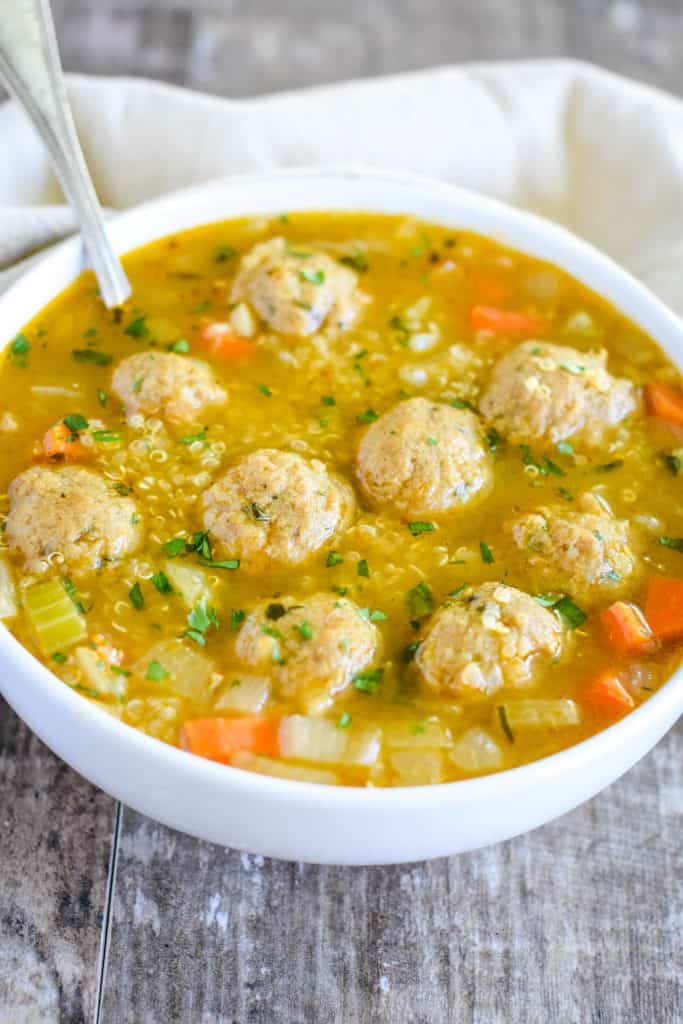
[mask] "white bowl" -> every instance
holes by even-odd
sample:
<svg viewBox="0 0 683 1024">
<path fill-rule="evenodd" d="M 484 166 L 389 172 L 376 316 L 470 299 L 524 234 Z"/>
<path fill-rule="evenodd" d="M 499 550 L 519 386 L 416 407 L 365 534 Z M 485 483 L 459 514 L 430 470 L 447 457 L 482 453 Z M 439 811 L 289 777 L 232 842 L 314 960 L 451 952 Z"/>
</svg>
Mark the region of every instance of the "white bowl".
<svg viewBox="0 0 683 1024">
<path fill-rule="evenodd" d="M 0 688 L 5 698 L 45 743 L 82 775 L 128 805 L 175 828 L 223 845 L 276 857 L 334 864 L 381 864 L 424 859 L 471 850 L 530 830 L 568 811 L 616 779 L 649 750 L 674 723 L 683 709 L 683 674 L 680 670 L 640 708 L 599 734 L 567 750 L 528 765 L 478 779 L 431 786 L 384 789 L 339 788 L 274 779 L 209 762 L 157 741 L 119 722 L 60 682 L 6 631 L 0 629 Z M 149 203 L 116 218 L 110 232 L 118 252 L 125 252 L 169 233 L 204 223 L 245 214 L 276 214 L 290 210 L 356 210 L 410 214 L 457 229 L 470 229 L 561 267 L 606 298 L 657 340 L 677 365 L 683 368 L 683 330 L 677 318 L 638 282 L 599 252 L 555 225 L 483 197 L 432 180 L 357 169 L 323 171 L 314 168 L 217 182 Z M 80 243 L 76 239 L 60 246 L 0 297 L 0 337 L 7 343 L 25 323 L 76 277 L 83 267 Z"/>
</svg>

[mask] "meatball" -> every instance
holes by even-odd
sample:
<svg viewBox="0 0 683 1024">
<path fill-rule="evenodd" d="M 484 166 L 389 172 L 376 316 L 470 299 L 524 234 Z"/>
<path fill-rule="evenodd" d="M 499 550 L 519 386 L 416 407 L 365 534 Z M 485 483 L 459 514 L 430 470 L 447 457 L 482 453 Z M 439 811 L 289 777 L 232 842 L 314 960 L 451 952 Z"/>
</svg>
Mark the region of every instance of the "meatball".
<svg viewBox="0 0 683 1024">
<path fill-rule="evenodd" d="M 231 299 L 234 303 L 245 299 L 269 326 L 277 332 L 303 337 L 313 334 L 325 323 L 344 329 L 354 320 L 363 301 L 357 289 L 357 275 L 324 253 L 310 248 L 306 244 L 289 245 L 281 236 L 258 244 L 241 259 L 239 271 L 232 287 Z"/>
<path fill-rule="evenodd" d="M 608 507 L 592 494 L 585 494 L 578 500 L 576 509 L 554 507 L 540 508 L 525 514 L 508 524 L 508 529 L 538 590 L 564 590 L 586 603 L 601 597 L 605 591 L 618 592 L 637 569 L 638 560 L 631 547 L 629 522 L 614 517 Z"/>
<path fill-rule="evenodd" d="M 321 593 L 301 601 L 281 597 L 277 603 L 262 603 L 246 619 L 237 638 L 236 653 L 239 659 L 250 667 L 271 677 L 282 698 L 294 700 L 308 712 L 320 711 L 331 705 L 335 697 L 347 690 L 356 675 L 368 667 L 377 656 L 380 646 L 379 635 L 376 628 L 352 601 L 329 594 Z"/>
<path fill-rule="evenodd" d="M 147 351 L 124 358 L 115 369 L 112 379 L 112 387 L 124 404 L 128 420 L 138 413 L 146 417 L 159 416 L 174 424 L 194 422 L 209 408 L 223 404 L 227 397 L 225 390 L 218 384 L 209 365 L 202 361 L 176 354 Z"/>
<path fill-rule="evenodd" d="M 417 397 L 402 402 L 383 415 L 367 429 L 359 445 L 356 464 L 357 477 L 368 497 L 378 506 L 390 505 L 401 514 L 416 516 L 441 513 L 470 503 L 488 493 L 493 481 L 493 463 L 476 415 L 466 409 L 457 409 Z"/>
<path fill-rule="evenodd" d="M 58 551 L 63 558 L 63 565 L 72 572 L 93 570 L 120 559 L 138 548 L 142 538 L 141 518 L 136 504 L 131 498 L 120 496 L 104 478 L 95 471 L 79 467 L 49 468 L 36 465 L 23 472 L 13 480 L 9 487 L 10 506 L 5 535 L 10 547 L 22 553 L 28 572 L 44 572 L 48 567 L 48 558 Z"/>
<path fill-rule="evenodd" d="M 480 403 L 481 412 L 504 434 L 514 442 L 539 441 L 551 444 L 573 436 L 591 447 L 601 442 L 607 430 L 621 422 L 637 406 L 633 384 L 625 379 L 614 378 L 606 369 L 606 351 L 583 353 L 573 348 L 535 341 L 528 341 L 514 348 L 496 364 L 487 390 Z"/>
<path fill-rule="evenodd" d="M 557 617 L 526 593 L 500 583 L 490 582 L 466 589 L 456 601 L 444 605 L 431 619 L 414 659 L 425 688 L 450 697 L 487 696 L 504 686 L 519 687 L 531 682 L 538 664 L 559 658 L 563 645 L 563 630 Z"/>
<path fill-rule="evenodd" d="M 203 496 L 203 519 L 205 527 L 229 556 L 241 558 L 253 566 L 297 564 L 319 548 L 350 520 L 354 505 L 352 490 L 341 480 L 329 474 L 323 464 L 316 460 L 308 461 L 296 454 L 272 449 L 260 449 L 246 456 L 229 469 Z"/>
</svg>

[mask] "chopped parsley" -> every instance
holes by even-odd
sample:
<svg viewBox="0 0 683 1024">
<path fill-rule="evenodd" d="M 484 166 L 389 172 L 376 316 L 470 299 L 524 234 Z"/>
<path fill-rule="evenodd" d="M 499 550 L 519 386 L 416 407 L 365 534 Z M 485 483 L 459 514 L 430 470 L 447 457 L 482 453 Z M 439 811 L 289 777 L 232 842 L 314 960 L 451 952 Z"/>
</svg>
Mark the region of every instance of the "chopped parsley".
<svg viewBox="0 0 683 1024">
<path fill-rule="evenodd" d="M 69 414 L 63 418 L 62 423 L 70 430 L 72 434 L 77 435 L 79 431 L 87 429 L 89 425 L 88 420 L 81 414 L 76 413 L 72 414 Z"/>
<path fill-rule="evenodd" d="M 73 349 L 71 353 L 73 359 L 78 362 L 88 363 L 102 367 L 109 365 L 114 360 L 111 354 L 91 349 Z"/>
<path fill-rule="evenodd" d="M 108 400 L 108 396 L 106 392 L 101 388 L 97 388 L 97 397 L 100 405 L 105 406 Z"/>
<path fill-rule="evenodd" d="M 433 522 L 425 521 L 410 521 L 407 525 L 410 532 L 413 537 L 419 536 L 425 533 L 431 532 L 436 530 L 436 526 Z"/>
<path fill-rule="evenodd" d="M 663 453 L 662 458 L 663 464 L 674 477 L 679 475 L 681 468 L 681 458 L 675 454 Z"/>
<path fill-rule="evenodd" d="M 356 690 L 371 695 L 375 694 L 382 680 L 384 673 L 384 669 L 380 667 L 368 671 L 357 673 L 353 678 L 353 684 Z"/>
<path fill-rule="evenodd" d="M 185 549 L 188 553 L 192 552 L 196 552 L 206 561 L 212 561 L 212 550 L 210 541 L 208 531 L 197 531 L 192 535 L 191 539 L 185 542 Z"/>
<path fill-rule="evenodd" d="M 223 263 L 234 259 L 237 255 L 237 251 L 229 245 L 218 246 L 214 251 L 214 261 L 218 263 Z"/>
<path fill-rule="evenodd" d="M 173 589 L 169 580 L 165 573 L 160 570 L 153 574 L 152 578 L 152 582 L 155 587 L 161 594 L 172 593 Z"/>
<path fill-rule="evenodd" d="M 69 577 L 65 577 L 62 582 L 64 588 L 70 598 L 79 612 L 84 615 L 87 614 L 87 610 L 78 595 L 77 588 Z"/>
<path fill-rule="evenodd" d="M 570 502 L 574 500 L 573 495 L 567 489 L 563 487 L 558 487 L 558 494 L 566 500 Z"/>
<path fill-rule="evenodd" d="M 503 442 L 500 434 L 495 428 L 491 428 L 486 435 L 486 440 L 490 451 L 495 452 L 499 450 Z"/>
<path fill-rule="evenodd" d="M 458 598 L 467 588 L 469 584 L 464 583 L 459 586 L 453 590 L 448 593 L 448 597 L 454 599 Z"/>
<path fill-rule="evenodd" d="M 58 664 L 64 664 L 67 660 L 67 655 L 62 652 L 57 651 L 52 654 L 52 659 Z"/>
<path fill-rule="evenodd" d="M 176 537 L 165 542 L 162 546 L 162 550 L 171 558 L 177 557 L 185 548 L 186 541 L 184 537 Z"/>
<path fill-rule="evenodd" d="M 338 551 L 333 550 L 328 553 L 326 560 L 326 567 L 334 567 L 344 562 L 344 558 L 342 556 Z"/>
<path fill-rule="evenodd" d="M 683 553 L 683 538 L 674 538 L 666 536 L 659 537 L 659 544 L 665 547 L 669 548 L 678 552 Z"/>
<path fill-rule="evenodd" d="M 459 398 L 455 398 L 450 401 L 451 407 L 461 410 L 465 409 L 473 412 L 478 414 L 478 410 L 472 403 L 465 399 Z"/>
<path fill-rule="evenodd" d="M 262 383 L 257 384 L 257 390 L 266 397 L 272 397 L 272 392 L 269 387 Z"/>
<path fill-rule="evenodd" d="M 407 599 L 408 606 L 411 616 L 419 619 L 431 613 L 434 609 L 436 605 L 436 601 L 430 587 L 425 581 L 421 581 L 407 593 Z"/>
<path fill-rule="evenodd" d="M 407 346 L 410 338 L 410 331 L 406 324 L 400 316 L 396 315 L 390 319 L 390 326 L 395 333 L 397 342 L 405 347 Z"/>
<path fill-rule="evenodd" d="M 561 476 L 566 475 L 563 469 L 545 455 L 542 462 L 537 461 L 529 445 L 524 444 L 519 446 L 522 462 L 526 466 L 531 466 L 536 468 L 540 474 L 546 476 L 550 474 Z"/>
<path fill-rule="evenodd" d="M 124 333 L 129 336 L 136 338 L 141 338 L 146 336 L 149 332 L 146 323 L 146 316 L 140 316 L 131 321 L 131 323 L 124 329 Z"/>
<path fill-rule="evenodd" d="M 222 569 L 232 571 L 239 569 L 240 565 L 240 559 L 229 559 L 221 560 L 207 559 L 201 561 L 201 565 L 207 568 Z"/>
<path fill-rule="evenodd" d="M 485 541 L 481 540 L 479 544 L 482 561 L 486 564 L 491 564 L 495 562 L 495 559 L 492 551 L 489 545 Z"/>
<path fill-rule="evenodd" d="M 204 426 L 201 430 L 191 435 L 186 435 L 178 439 L 180 444 L 187 445 L 191 445 L 197 442 L 205 442 L 207 435 L 208 427 Z"/>
<path fill-rule="evenodd" d="M 205 646 L 206 642 L 206 634 L 212 627 L 217 631 L 220 627 L 220 623 L 215 609 L 207 604 L 206 598 L 202 597 L 190 612 L 188 616 L 188 621 L 189 627 L 183 634 L 201 646 Z"/>
<path fill-rule="evenodd" d="M 436 438 L 432 437 L 428 437 L 426 440 L 427 445 L 432 447 L 438 445 L 438 441 Z"/>
<path fill-rule="evenodd" d="M 366 559 L 360 559 L 357 564 L 357 575 L 360 577 L 369 578 L 370 574 L 368 563 Z"/>
<path fill-rule="evenodd" d="M 321 270 L 311 270 L 307 268 L 300 272 L 300 279 L 305 282 L 316 285 L 320 285 L 324 283 L 325 279 L 325 273 Z"/>
<path fill-rule="evenodd" d="M 594 472 L 599 473 L 608 473 L 620 468 L 624 465 L 624 459 L 618 459 L 607 463 L 595 466 L 594 468 Z"/>
<path fill-rule="evenodd" d="M 336 724 L 337 728 L 344 729 L 349 728 L 352 722 L 352 715 L 348 712 L 343 712 L 339 718 Z"/>
<path fill-rule="evenodd" d="M 336 401 L 334 397 L 329 395 L 322 395 L 321 398 L 322 404 L 326 406 L 331 407 L 336 405 Z"/>
<path fill-rule="evenodd" d="M 190 348 L 189 343 L 186 339 L 182 338 L 174 342 L 171 347 L 171 351 L 175 353 L 182 354 L 188 353 Z"/>
<path fill-rule="evenodd" d="M 129 599 L 134 608 L 139 611 L 143 609 L 145 602 L 139 582 L 136 582 L 128 593 Z"/>
<path fill-rule="evenodd" d="M 514 735 L 509 723 L 506 707 L 503 705 L 499 705 L 497 709 L 501 727 L 508 740 L 512 743 L 514 743 Z"/>
<path fill-rule="evenodd" d="M 246 612 L 241 609 L 232 609 L 230 614 L 229 627 L 230 631 L 236 631 L 246 618 Z"/>
<path fill-rule="evenodd" d="M 361 273 L 367 271 L 369 266 L 367 255 L 359 250 L 355 250 L 351 255 L 345 255 L 340 258 L 339 262 Z"/>
<path fill-rule="evenodd" d="M 372 408 L 368 408 L 362 413 L 357 416 L 356 419 L 359 424 L 369 424 L 374 422 L 378 420 L 378 415 Z"/>
<path fill-rule="evenodd" d="M 313 636 L 313 630 L 309 622 L 303 620 L 303 622 L 295 624 L 294 628 L 303 641 L 310 641 Z"/>
<path fill-rule="evenodd" d="M 422 641 L 413 641 L 406 645 L 401 652 L 401 660 L 405 663 L 411 662 L 414 658 L 417 651 L 421 645 Z"/>
<path fill-rule="evenodd" d="M 10 353 L 13 360 L 21 365 L 25 365 L 26 361 L 25 358 L 31 350 L 31 344 L 23 333 L 19 333 L 10 344 Z"/>
<path fill-rule="evenodd" d="M 561 593 L 551 592 L 534 595 L 536 601 L 543 606 L 556 612 L 559 616 L 566 627 L 573 630 L 577 628 L 586 621 L 587 616 L 579 606 L 568 596 Z"/>
<path fill-rule="evenodd" d="M 270 520 L 270 515 L 263 507 L 256 502 L 252 502 L 244 507 L 245 514 L 256 521 L 262 522 L 266 522 Z"/>
<path fill-rule="evenodd" d="M 121 434 L 115 431 L 107 430 L 96 430 L 98 431 L 93 431 L 91 435 L 94 440 L 99 443 L 113 443 L 120 442 L 122 439 Z"/>
<path fill-rule="evenodd" d="M 145 675 L 145 679 L 150 681 L 157 682 L 169 677 L 169 672 L 158 660 L 152 660 L 148 665 Z"/>
</svg>

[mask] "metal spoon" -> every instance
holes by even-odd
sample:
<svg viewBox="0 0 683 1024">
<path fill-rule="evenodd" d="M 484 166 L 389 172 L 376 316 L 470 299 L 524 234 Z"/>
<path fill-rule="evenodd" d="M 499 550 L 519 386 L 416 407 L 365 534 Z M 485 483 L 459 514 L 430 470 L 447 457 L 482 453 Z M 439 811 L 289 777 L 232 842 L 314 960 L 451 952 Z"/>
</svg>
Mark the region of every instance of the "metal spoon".
<svg viewBox="0 0 683 1024">
<path fill-rule="evenodd" d="M 102 298 L 108 308 L 120 306 L 131 293 L 131 286 L 106 233 L 102 212 L 83 156 L 66 93 L 58 50 L 55 30 L 48 0 L 12 0 L 4 4 L 0 24 L 0 78 L 17 98 L 47 147 L 52 159 L 53 166 L 78 222 L 88 256 L 97 277 Z"/>
</svg>

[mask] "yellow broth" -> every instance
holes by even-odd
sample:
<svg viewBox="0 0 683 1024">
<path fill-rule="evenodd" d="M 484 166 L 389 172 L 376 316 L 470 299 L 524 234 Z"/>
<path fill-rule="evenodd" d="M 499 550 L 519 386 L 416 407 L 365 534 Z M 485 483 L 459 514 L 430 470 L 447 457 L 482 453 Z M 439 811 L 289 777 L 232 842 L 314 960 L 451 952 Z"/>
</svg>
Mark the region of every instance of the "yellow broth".
<svg viewBox="0 0 683 1024">
<path fill-rule="evenodd" d="M 654 342 L 607 303 L 559 270 L 474 235 L 404 218 L 364 214 L 292 213 L 275 220 L 242 219 L 205 226 L 160 240 L 126 256 L 134 298 L 115 314 L 104 309 L 91 274 L 87 272 L 29 323 L 21 335 L 29 345 L 9 345 L 0 373 L 0 411 L 6 428 L 0 435 L 0 488 L 5 495 L 11 479 L 39 458 L 40 440 L 51 425 L 76 412 L 119 438 L 98 444 L 91 464 L 124 491 L 131 489 L 142 511 L 146 539 L 135 555 L 95 573 L 77 576 L 55 559 L 46 576 L 69 575 L 84 609 L 89 642 L 109 645 L 122 653 L 119 694 L 94 693 L 71 649 L 45 657 L 22 610 L 6 624 L 56 675 L 136 728 L 176 745 L 185 720 L 221 713 L 221 698 L 242 674 L 233 649 L 240 620 L 259 600 L 337 590 L 372 615 L 383 641 L 381 683 L 371 695 L 350 687 L 324 716 L 349 731 L 368 723 L 387 728 L 400 721 L 414 738 L 430 734 L 424 723 L 439 721 L 453 743 L 475 724 L 485 729 L 502 751 L 501 768 L 522 764 L 574 744 L 610 723 L 582 701 L 585 682 L 619 658 L 604 644 L 597 614 L 613 600 L 608 592 L 591 604 L 585 621 L 572 631 L 569 655 L 545 669 L 522 694 L 499 691 L 484 700 L 453 699 L 422 690 L 409 656 L 426 622 L 409 593 L 424 581 L 437 606 L 462 585 L 496 579 L 532 593 L 526 563 L 503 527 L 519 510 L 571 502 L 587 490 L 600 493 L 637 534 L 642 567 L 620 596 L 638 602 L 648 576 L 680 574 L 683 554 L 658 542 L 660 537 L 683 537 L 683 503 L 675 473 L 679 435 L 638 407 L 598 450 L 522 449 L 494 436 L 495 484 L 489 496 L 469 509 L 433 519 L 436 529 L 413 537 L 404 517 L 369 505 L 356 487 L 359 510 L 350 526 L 298 567 L 262 571 L 207 569 L 212 599 L 221 627 L 207 629 L 204 646 L 185 636 L 182 643 L 211 661 L 211 676 L 199 692 L 150 677 L 139 668 L 164 638 L 182 637 L 188 628 L 188 608 L 176 593 L 160 593 L 151 578 L 170 560 L 161 547 L 174 536 L 190 538 L 202 528 L 197 497 L 240 456 L 260 448 L 278 448 L 313 457 L 354 483 L 354 454 L 367 422 L 410 395 L 476 407 L 494 364 L 516 341 L 470 329 L 468 316 L 475 304 L 501 305 L 538 316 L 547 324 L 544 339 L 584 350 L 605 347 L 610 372 L 642 386 L 656 379 L 676 385 L 679 376 Z M 226 319 L 229 290 L 241 257 L 256 242 L 278 235 L 355 263 L 367 303 L 349 330 L 299 339 L 261 330 L 249 360 L 210 362 L 229 395 L 228 403 L 179 432 L 154 418 L 131 427 L 111 389 L 111 371 L 122 358 L 149 348 L 196 353 L 198 332 L 205 319 Z M 579 724 L 509 737 L 498 706 L 519 697 L 574 699 L 580 711 Z M 468 775 L 442 749 L 425 770 L 402 775 L 384 747 L 374 767 L 333 767 L 337 780 L 357 785 L 450 780 Z M 676 646 L 666 645 L 653 654 L 623 661 L 643 667 L 633 692 L 637 705 L 665 681 L 680 660 Z M 3 554 L 21 594 L 38 581 L 6 545 Z M 274 695 L 264 710 L 270 717 L 292 714 L 297 706 Z M 106 354 L 107 366 L 72 356 L 74 350 Z M 178 563 L 198 565 L 198 552 L 179 553 Z M 420 332 L 430 335 L 425 352 L 411 342 Z"/>
</svg>

